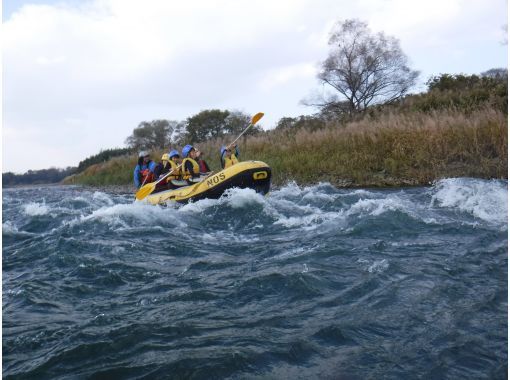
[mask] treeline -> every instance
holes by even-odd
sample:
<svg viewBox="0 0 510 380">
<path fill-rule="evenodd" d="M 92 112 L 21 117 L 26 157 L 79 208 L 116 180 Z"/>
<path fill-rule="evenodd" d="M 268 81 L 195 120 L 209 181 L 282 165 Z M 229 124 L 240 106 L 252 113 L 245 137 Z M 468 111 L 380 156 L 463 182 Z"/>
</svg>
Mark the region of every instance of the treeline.
<svg viewBox="0 0 510 380">
<path fill-rule="evenodd" d="M 507 91 L 507 69 L 492 69 L 479 75 L 445 74 L 431 77 L 427 82 L 427 91 L 423 93 L 407 95 L 395 100 L 370 106 L 355 112 L 347 106 L 345 101 L 332 102 L 319 106 L 319 110 L 316 114 L 281 118 L 275 126 L 276 130 L 296 131 L 303 128 L 313 132 L 332 124 L 339 126 L 362 119 L 367 116 L 377 118 L 389 113 L 429 112 L 451 110 L 468 113 L 489 107 L 507 113 L 508 96 Z M 189 143 L 197 144 L 228 135 L 233 136 L 239 134 L 249 124 L 250 115 L 237 111 L 213 109 L 202 111 L 182 121 L 168 120 L 142 121 L 125 140 L 128 148 L 105 151 L 103 159 L 81 161 L 79 167 L 80 172 L 86 167 L 112 157 L 141 150 L 150 150 L 167 149 L 171 146 L 182 146 Z M 249 131 L 248 135 L 255 135 L 265 132 L 257 126 Z M 122 152 L 108 156 L 106 152 Z"/>
<path fill-rule="evenodd" d="M 488 109 L 496 109 L 504 114 L 508 114 L 508 86 L 507 69 L 491 69 L 479 75 L 449 74 L 443 74 L 431 77 L 427 82 L 427 90 L 419 94 L 411 94 L 394 101 L 370 106 L 361 112 L 354 113 L 346 111 L 342 112 L 341 104 L 330 104 L 322 106 L 319 112 L 313 115 L 302 115 L 294 118 L 284 117 L 278 121 L 275 130 L 283 130 L 294 133 L 302 129 L 313 131 L 325 128 L 329 125 L 342 126 L 368 118 L 375 120 L 389 114 L 431 113 L 441 111 L 456 111 L 467 115 L 477 111 Z"/>
<path fill-rule="evenodd" d="M 82 172 L 87 168 L 94 164 L 103 163 L 115 157 L 119 157 L 131 154 L 133 149 L 129 148 L 115 148 L 111 149 L 101 150 L 100 153 L 91 156 L 80 162 L 78 167 L 68 167 L 64 169 L 60 168 L 55 168 L 36 170 L 29 170 L 23 174 L 17 174 L 10 172 L 2 173 L 2 187 L 8 187 L 24 185 L 47 184 L 52 184 L 61 182 L 66 177 Z"/>
<path fill-rule="evenodd" d="M 423 94 L 407 96 L 404 100 L 404 107 L 412 111 L 422 111 L 427 112 L 435 110 L 442 110 L 454 108 L 466 113 L 470 113 L 481 108 L 491 108 L 496 109 L 506 114 L 508 111 L 508 73 L 507 69 L 492 69 L 479 75 L 467 75 L 459 74 L 455 75 L 447 74 L 432 77 L 428 82 L 428 91 Z"/>
<path fill-rule="evenodd" d="M 112 149 L 101 150 L 98 154 L 89 157 L 84 160 L 79 162 L 76 172 L 79 173 L 83 171 L 88 167 L 94 164 L 105 162 L 112 158 L 130 154 L 134 151 L 130 148 L 116 148 Z"/>
<path fill-rule="evenodd" d="M 240 134 L 249 123 L 251 118 L 249 115 L 237 110 L 229 110 L 211 109 L 209 110 L 204 110 L 182 121 L 159 119 L 147 122 L 147 121 L 140 122 L 131 135 L 127 137 L 125 143 L 133 151 L 163 149 L 167 149 L 173 145 L 184 145 L 188 143 L 196 143 L 219 137 L 228 134 Z M 248 131 L 247 135 L 253 135 L 263 131 L 258 125 Z"/>
<path fill-rule="evenodd" d="M 497 70 L 500 74 L 496 76 L 481 75 L 443 74 L 429 79 L 426 93 L 412 95 L 384 105 L 372 105 L 362 112 L 345 114 L 333 117 L 327 108 L 314 115 L 281 118 L 274 130 L 261 131 L 244 139 L 241 144 L 241 159 L 246 160 L 262 160 L 273 168 L 273 184 L 280 185 L 292 180 L 305 184 L 325 181 L 341 186 L 388 186 L 425 185 L 439 178 L 465 176 L 484 178 L 507 178 L 507 107 L 507 81 L 506 70 Z M 103 164 L 91 166 L 80 176 L 75 176 L 70 183 L 102 184 L 128 184 L 132 182 L 132 173 L 137 157 L 132 155 L 127 159 L 117 157 Z M 198 144 L 213 170 L 219 170 L 218 146 L 227 139 L 221 133 L 217 137 L 208 137 Z M 152 150 L 153 159 L 157 160 L 168 147 Z"/>
<path fill-rule="evenodd" d="M 2 173 L 2 187 L 8 187 L 24 185 L 43 184 L 49 184 L 58 183 L 66 177 L 76 173 L 76 167 L 68 167 L 64 169 L 54 168 L 38 170 L 30 170 L 23 174 L 17 174 L 10 172 Z"/>
</svg>

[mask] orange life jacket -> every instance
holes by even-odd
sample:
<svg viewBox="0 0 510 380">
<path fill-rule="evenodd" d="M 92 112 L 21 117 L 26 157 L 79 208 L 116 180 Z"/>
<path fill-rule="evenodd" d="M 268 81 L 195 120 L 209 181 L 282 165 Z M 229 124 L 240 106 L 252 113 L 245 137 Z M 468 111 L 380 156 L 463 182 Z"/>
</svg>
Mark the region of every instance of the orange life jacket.
<svg viewBox="0 0 510 380">
<path fill-rule="evenodd" d="M 154 174 L 148 168 L 141 171 L 140 172 L 140 183 L 142 184 L 146 184 L 154 181 Z"/>
</svg>

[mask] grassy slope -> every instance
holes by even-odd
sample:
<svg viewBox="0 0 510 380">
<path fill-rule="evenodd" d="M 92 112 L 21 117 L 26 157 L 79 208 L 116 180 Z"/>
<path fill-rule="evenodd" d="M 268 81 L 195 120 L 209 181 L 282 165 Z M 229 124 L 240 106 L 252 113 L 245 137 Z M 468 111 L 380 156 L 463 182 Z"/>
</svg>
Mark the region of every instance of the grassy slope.
<svg viewBox="0 0 510 380">
<path fill-rule="evenodd" d="M 507 178 L 507 115 L 488 107 L 468 115 L 459 111 L 421 112 L 382 115 L 375 119 L 367 117 L 362 120 L 344 125 L 332 123 L 323 129 L 312 132 L 305 129 L 281 131 L 272 131 L 256 136 L 247 138 L 239 143 L 243 160 L 254 159 L 264 161 L 273 168 L 273 184 L 280 185 L 291 180 L 304 184 L 325 181 L 342 186 L 395 186 L 427 184 L 439 178 L 464 176 L 486 178 Z M 93 165 L 79 175 L 68 178 L 65 182 L 94 185 L 132 184 L 132 174 L 137 158 L 124 156 L 112 159 L 102 164 Z M 219 170 L 219 146 L 231 139 L 217 140 L 198 144 L 212 169 Z M 163 152 L 154 152 L 153 158 L 159 158 Z"/>
</svg>

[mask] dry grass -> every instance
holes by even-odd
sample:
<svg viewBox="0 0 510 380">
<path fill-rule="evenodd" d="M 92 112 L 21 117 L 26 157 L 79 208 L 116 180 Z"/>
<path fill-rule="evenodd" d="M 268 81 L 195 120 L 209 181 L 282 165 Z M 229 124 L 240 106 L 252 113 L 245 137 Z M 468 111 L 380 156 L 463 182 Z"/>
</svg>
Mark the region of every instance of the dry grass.
<svg viewBox="0 0 510 380">
<path fill-rule="evenodd" d="M 302 184 L 326 181 L 336 184 L 348 184 L 354 186 L 393 186 L 426 184 L 440 178 L 466 176 L 484 178 L 507 178 L 507 116 L 493 109 L 484 109 L 468 116 L 461 112 L 452 110 L 437 112 L 383 115 L 376 119 L 367 118 L 344 125 L 329 124 L 326 128 L 312 132 L 306 129 L 294 131 L 272 131 L 242 139 L 239 143 L 243 160 L 262 160 L 273 168 L 273 183 L 279 185 L 292 180 Z M 75 177 L 75 183 L 104 184 L 124 184 L 132 181 L 132 172 L 135 165 L 135 157 L 118 157 L 96 167 L 90 167 L 81 175 Z M 233 137 L 198 144 L 212 169 L 219 170 L 219 149 L 222 143 L 229 143 Z M 157 152 L 153 157 L 160 157 L 162 152 Z"/>
</svg>

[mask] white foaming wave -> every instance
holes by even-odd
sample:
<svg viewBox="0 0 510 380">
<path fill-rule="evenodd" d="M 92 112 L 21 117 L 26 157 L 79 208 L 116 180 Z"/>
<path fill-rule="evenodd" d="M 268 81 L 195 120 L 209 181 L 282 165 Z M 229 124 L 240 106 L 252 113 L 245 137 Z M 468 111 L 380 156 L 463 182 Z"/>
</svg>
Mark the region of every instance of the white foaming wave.
<svg viewBox="0 0 510 380">
<path fill-rule="evenodd" d="M 324 193 L 314 192 L 310 191 L 310 192 L 305 193 L 302 199 L 306 200 L 315 201 L 322 201 L 331 202 L 335 201 L 338 197 L 338 195 L 333 195 Z"/>
<path fill-rule="evenodd" d="M 350 207 L 347 211 L 347 215 L 351 216 L 354 215 L 367 215 L 378 216 L 386 212 L 391 211 L 401 211 L 410 215 L 410 211 L 413 206 L 411 203 L 400 198 L 388 197 L 390 198 L 370 199 L 360 199 Z"/>
<path fill-rule="evenodd" d="M 430 215 L 430 211 L 423 205 L 404 198 L 402 194 L 400 196 L 392 195 L 385 198 L 378 198 L 360 199 L 349 208 L 346 212 L 346 216 L 357 216 L 360 218 L 368 215 L 373 216 L 379 216 L 387 212 L 392 212 L 399 211 L 414 219 L 427 224 L 438 224 L 442 222 L 438 216 L 434 217 Z"/>
<path fill-rule="evenodd" d="M 247 188 L 243 189 L 235 188 L 226 191 L 224 195 L 221 199 L 224 202 L 228 203 L 231 207 L 236 208 L 243 208 L 250 205 L 254 204 L 265 205 L 266 203 L 265 199 L 263 195 L 257 193 L 255 190 Z"/>
<path fill-rule="evenodd" d="M 288 217 L 282 214 L 274 211 L 272 216 L 277 218 L 273 225 L 281 225 L 288 228 L 300 227 L 306 230 L 312 230 L 317 228 L 324 223 L 330 222 L 334 220 L 343 219 L 344 217 L 343 212 L 324 212 L 320 210 L 310 214 L 299 216 L 292 216 Z"/>
<path fill-rule="evenodd" d="M 302 188 L 293 181 L 288 183 L 284 186 L 276 190 L 271 192 L 271 197 L 279 199 L 300 196 L 306 200 L 311 200 L 315 199 L 325 201 L 333 201 L 341 197 L 347 197 L 355 195 L 366 197 L 370 197 L 379 196 L 375 193 L 364 189 L 344 189 L 340 194 L 334 186 L 327 182 L 321 182 L 314 185 L 306 186 Z M 330 194 L 332 189 L 335 194 Z"/>
<path fill-rule="evenodd" d="M 237 232 L 229 231 L 217 231 L 209 233 L 205 233 L 200 236 L 204 243 L 216 243 L 221 242 L 234 243 L 238 244 L 239 243 L 252 243 L 259 242 L 260 238 L 257 236 L 252 236 L 241 234 Z"/>
<path fill-rule="evenodd" d="M 129 224 L 125 219 L 134 219 L 140 222 L 138 226 L 151 226 L 158 225 L 162 222 L 171 224 L 182 227 L 188 226 L 176 217 L 175 212 L 171 207 L 163 208 L 159 206 L 154 206 L 138 202 L 127 204 L 118 204 L 111 206 L 105 206 L 93 211 L 90 215 L 82 216 L 77 222 L 81 223 L 92 220 L 98 220 L 109 224 L 118 225 L 125 228 L 136 227 Z"/>
<path fill-rule="evenodd" d="M 9 221 L 6 222 L 2 224 L 2 233 L 6 235 L 17 235 L 19 232 L 18 228 Z"/>
<path fill-rule="evenodd" d="M 297 183 L 293 181 L 288 183 L 284 186 L 278 189 L 271 192 L 271 196 L 275 198 L 284 198 L 292 196 L 297 196 L 301 194 L 302 193 L 302 189 L 296 184 Z"/>
<path fill-rule="evenodd" d="M 500 181 L 492 180 L 483 180 L 463 178 L 453 178 L 438 181 L 434 186 L 431 205 L 437 204 L 439 207 L 450 208 L 456 208 L 464 212 L 467 212 L 478 218 L 490 223 L 494 223 L 502 226 L 507 224 L 508 206 L 508 191 L 507 184 Z"/>
<path fill-rule="evenodd" d="M 204 199 L 195 202 L 191 202 L 186 204 L 178 210 L 178 212 L 183 213 L 194 213 L 198 214 L 201 213 L 206 210 L 219 204 L 219 201 L 216 199 Z"/>
<path fill-rule="evenodd" d="M 49 213 L 50 209 L 46 204 L 42 203 L 42 204 L 34 202 L 32 202 L 23 206 L 24 212 L 25 214 L 29 216 L 38 216 L 45 215 Z"/>
<path fill-rule="evenodd" d="M 102 203 L 110 206 L 114 205 L 114 201 L 112 200 L 108 194 L 99 191 L 95 191 L 92 196 L 92 199 L 98 201 Z"/>
<path fill-rule="evenodd" d="M 371 198 L 378 197 L 381 195 L 380 194 L 366 190 L 362 189 L 358 189 L 354 190 L 351 190 L 344 192 L 339 196 L 344 197 L 352 197 L 354 196 L 366 198 Z"/>
<path fill-rule="evenodd" d="M 389 265 L 389 263 L 386 259 L 376 260 L 372 263 L 370 263 L 370 261 L 366 259 L 358 259 L 357 262 L 363 265 L 364 269 L 365 270 L 370 273 L 381 273 L 388 269 Z"/>
<path fill-rule="evenodd" d="M 220 205 L 226 205 L 237 209 L 246 207 L 255 204 L 264 205 L 267 203 L 263 195 L 257 193 L 252 189 L 247 188 L 243 189 L 237 188 L 227 189 L 220 199 L 205 199 L 195 202 L 189 203 L 180 208 L 178 212 L 191 213 L 200 213 L 210 208 Z"/>
<path fill-rule="evenodd" d="M 319 182 L 318 184 L 310 186 L 306 186 L 303 190 L 304 196 L 303 194 L 303 199 L 312 200 L 316 199 L 317 200 L 332 202 L 338 198 L 339 194 L 328 194 L 327 191 L 336 190 L 333 185 L 327 182 Z"/>
<path fill-rule="evenodd" d="M 34 233 L 23 231 L 19 231 L 18 227 L 17 227 L 9 221 L 6 221 L 6 222 L 2 224 L 2 233 L 3 235 L 20 236 L 31 236 L 36 234 L 32 234 Z"/>
<path fill-rule="evenodd" d="M 293 181 L 288 183 L 284 186 L 276 190 L 271 192 L 271 196 L 279 199 L 284 198 L 300 196 L 304 199 L 312 199 L 335 200 L 338 195 L 333 195 L 325 193 L 324 191 L 334 189 L 334 187 L 330 184 L 325 182 L 321 182 L 317 184 L 303 187 L 298 186 L 295 181 Z"/>
<path fill-rule="evenodd" d="M 317 202 L 301 204 L 301 200 L 315 200 L 320 202 L 320 205 L 333 202 L 338 196 L 338 194 L 329 194 L 322 192 L 325 189 L 329 189 L 331 185 L 323 183 L 307 187 L 302 189 L 293 182 L 291 182 L 282 188 L 271 194 L 264 208 L 264 212 L 275 219 L 274 225 L 280 225 L 287 228 L 301 228 L 304 230 L 313 230 L 326 223 L 334 220 L 341 221 L 345 221 L 345 213 L 341 210 L 337 211 L 325 212 L 322 208 L 314 206 Z M 302 198 L 296 202 L 296 197 Z"/>
<path fill-rule="evenodd" d="M 383 260 L 377 260 L 367 268 L 367 270 L 369 273 L 373 273 L 375 272 L 380 273 L 386 270 L 389 266 L 389 264 L 387 260 L 385 259 L 381 259 Z"/>
</svg>

